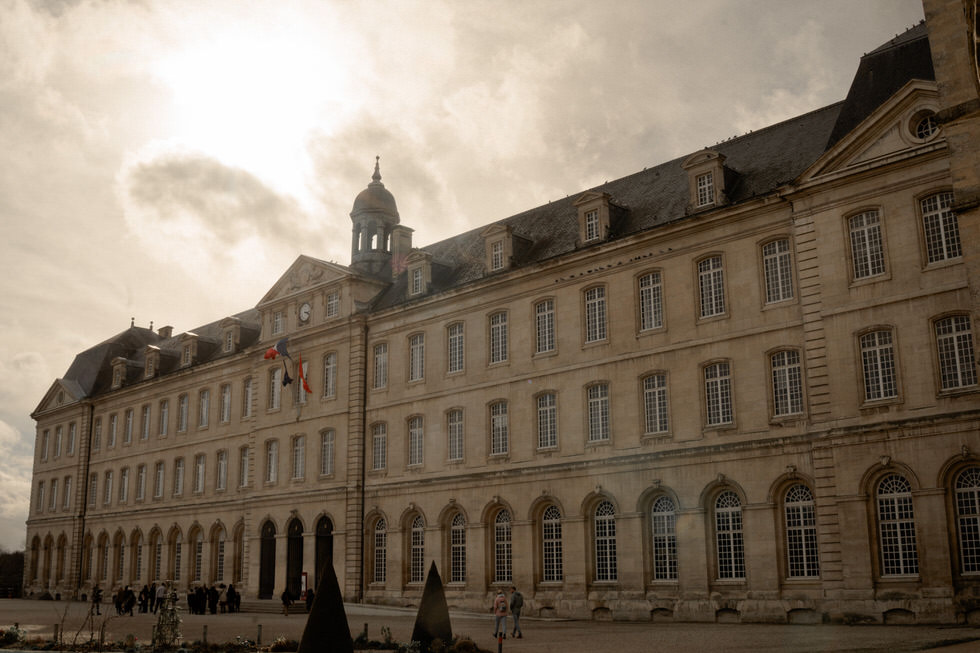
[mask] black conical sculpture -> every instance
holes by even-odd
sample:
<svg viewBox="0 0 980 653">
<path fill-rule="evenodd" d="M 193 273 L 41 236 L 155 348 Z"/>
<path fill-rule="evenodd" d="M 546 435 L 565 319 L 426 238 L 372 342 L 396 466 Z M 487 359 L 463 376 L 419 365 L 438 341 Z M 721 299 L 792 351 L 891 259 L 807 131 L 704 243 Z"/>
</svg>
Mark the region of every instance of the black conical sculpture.
<svg viewBox="0 0 980 653">
<path fill-rule="evenodd" d="M 424 653 L 428 652 L 433 641 L 439 638 L 448 648 L 452 643 L 452 629 L 448 607 L 442 582 L 434 561 L 429 570 L 419 607 L 412 636 L 412 641 L 418 641 L 421 645 L 420 650 Z"/>
<path fill-rule="evenodd" d="M 353 643 L 338 581 L 332 563 L 325 564 L 322 576 L 318 585 L 297 653 L 353 653 Z"/>
</svg>

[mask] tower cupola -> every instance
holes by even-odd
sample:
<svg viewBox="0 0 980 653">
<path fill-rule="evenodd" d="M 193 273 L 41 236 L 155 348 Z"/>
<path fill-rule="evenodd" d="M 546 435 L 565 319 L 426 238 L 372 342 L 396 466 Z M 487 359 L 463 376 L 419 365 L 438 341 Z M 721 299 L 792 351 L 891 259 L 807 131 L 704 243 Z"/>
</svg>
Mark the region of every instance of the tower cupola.
<svg viewBox="0 0 980 653">
<path fill-rule="evenodd" d="M 376 162 L 372 180 L 355 198 L 350 216 L 352 220 L 352 236 L 351 267 L 361 272 L 379 276 L 391 274 L 388 270 L 391 260 L 391 238 L 393 231 L 399 224 L 399 215 L 394 197 L 385 187 L 381 180 L 379 161 L 380 157 L 376 157 Z"/>
</svg>

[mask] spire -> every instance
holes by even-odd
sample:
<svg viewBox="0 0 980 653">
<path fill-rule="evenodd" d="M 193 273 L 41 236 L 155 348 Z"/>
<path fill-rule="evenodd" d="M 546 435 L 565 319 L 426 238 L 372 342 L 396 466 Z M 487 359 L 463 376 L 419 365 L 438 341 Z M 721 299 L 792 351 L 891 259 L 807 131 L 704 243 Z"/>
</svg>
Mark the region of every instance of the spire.
<svg viewBox="0 0 980 653">
<path fill-rule="evenodd" d="M 374 183 L 381 183 L 381 176 L 379 166 L 380 155 L 376 155 L 376 162 L 374 172 L 372 178 Z"/>
</svg>

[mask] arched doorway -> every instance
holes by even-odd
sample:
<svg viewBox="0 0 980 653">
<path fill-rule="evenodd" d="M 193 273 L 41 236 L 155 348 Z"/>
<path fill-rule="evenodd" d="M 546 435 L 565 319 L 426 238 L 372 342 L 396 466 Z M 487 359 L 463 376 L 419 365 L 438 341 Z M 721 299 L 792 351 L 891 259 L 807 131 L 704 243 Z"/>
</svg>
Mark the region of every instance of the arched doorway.
<svg viewBox="0 0 980 653">
<path fill-rule="evenodd" d="M 303 551 L 303 524 L 297 517 L 289 522 L 287 529 L 287 564 L 286 587 L 294 600 L 298 600 L 302 591 Z"/>
<path fill-rule="evenodd" d="M 259 599 L 269 599 L 273 598 L 275 586 L 276 527 L 271 520 L 267 520 L 263 525 L 261 530 L 260 551 L 259 592 Z"/>
<path fill-rule="evenodd" d="M 333 551 L 333 537 L 332 533 L 333 527 L 332 521 L 327 516 L 323 516 L 318 521 L 316 527 L 315 556 L 316 556 L 315 565 L 316 575 L 311 584 L 316 588 L 318 588 L 323 572 L 327 565 L 332 563 Z"/>
</svg>

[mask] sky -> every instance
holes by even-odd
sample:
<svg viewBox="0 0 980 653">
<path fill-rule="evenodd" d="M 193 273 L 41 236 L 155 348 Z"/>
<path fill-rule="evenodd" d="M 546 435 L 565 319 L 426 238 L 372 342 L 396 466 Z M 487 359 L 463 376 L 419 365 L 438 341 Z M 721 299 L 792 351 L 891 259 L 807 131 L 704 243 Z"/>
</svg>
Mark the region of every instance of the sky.
<svg viewBox="0 0 980 653">
<path fill-rule="evenodd" d="M 24 548 L 36 428 L 30 414 L 78 353 L 131 326 L 172 326 L 177 334 L 254 306 L 299 254 L 349 264 L 352 200 L 370 181 L 375 161 L 419 247 L 843 99 L 861 56 L 922 20 L 920 0 L 466 0 L 302 0 L 253 2 L 245 0 L 0 0 L 0 530 L 0 550 Z"/>
</svg>

